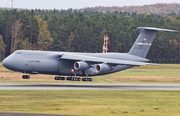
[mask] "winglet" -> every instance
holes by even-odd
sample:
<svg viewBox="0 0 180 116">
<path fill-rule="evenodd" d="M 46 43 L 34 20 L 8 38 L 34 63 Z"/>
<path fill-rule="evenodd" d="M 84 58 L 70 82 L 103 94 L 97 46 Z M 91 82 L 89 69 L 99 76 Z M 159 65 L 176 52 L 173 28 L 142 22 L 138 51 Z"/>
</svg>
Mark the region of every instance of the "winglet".
<svg viewBox="0 0 180 116">
<path fill-rule="evenodd" d="M 159 31 L 159 32 L 162 31 L 175 32 L 180 32 L 176 30 L 164 29 L 159 28 L 145 27 L 138 27 L 137 30 L 146 30 Z"/>
</svg>

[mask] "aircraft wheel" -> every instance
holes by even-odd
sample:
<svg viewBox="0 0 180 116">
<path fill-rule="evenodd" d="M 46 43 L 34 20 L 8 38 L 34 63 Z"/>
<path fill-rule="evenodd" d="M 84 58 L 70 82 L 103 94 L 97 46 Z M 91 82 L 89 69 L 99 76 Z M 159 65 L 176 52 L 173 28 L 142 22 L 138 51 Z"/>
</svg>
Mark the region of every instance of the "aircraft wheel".
<svg viewBox="0 0 180 116">
<path fill-rule="evenodd" d="M 72 78 L 72 81 L 76 81 L 77 78 Z"/>
<path fill-rule="evenodd" d="M 66 77 L 66 80 L 69 80 L 69 77 Z"/>
<path fill-rule="evenodd" d="M 22 78 L 25 79 L 30 79 L 30 76 L 28 75 L 23 75 Z"/>
<path fill-rule="evenodd" d="M 55 80 L 61 80 L 61 77 L 55 77 Z"/>
<path fill-rule="evenodd" d="M 65 77 L 61 77 L 60 80 L 65 80 Z"/>
<path fill-rule="evenodd" d="M 87 78 L 83 78 L 82 81 L 88 81 L 88 79 Z"/>
<path fill-rule="evenodd" d="M 72 77 L 67 77 L 66 80 L 68 81 L 72 80 Z"/>
<path fill-rule="evenodd" d="M 26 75 L 22 75 L 23 80 L 24 78 L 24 76 Z"/>
<path fill-rule="evenodd" d="M 27 79 L 30 79 L 30 77 L 31 76 L 27 75 Z"/>
<path fill-rule="evenodd" d="M 80 79 L 81 78 L 76 78 L 76 81 L 79 81 Z"/>
<path fill-rule="evenodd" d="M 61 80 L 61 77 L 57 77 L 57 80 Z"/>
<path fill-rule="evenodd" d="M 81 78 L 77 78 L 77 81 L 81 81 Z"/>
<path fill-rule="evenodd" d="M 88 81 L 91 82 L 94 80 L 92 78 L 88 78 Z"/>
</svg>

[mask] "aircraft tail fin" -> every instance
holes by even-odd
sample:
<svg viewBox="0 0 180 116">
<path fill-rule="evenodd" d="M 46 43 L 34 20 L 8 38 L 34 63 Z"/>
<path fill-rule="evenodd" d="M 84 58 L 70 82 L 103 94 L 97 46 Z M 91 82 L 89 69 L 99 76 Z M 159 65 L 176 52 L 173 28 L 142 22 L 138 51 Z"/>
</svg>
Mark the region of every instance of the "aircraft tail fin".
<svg viewBox="0 0 180 116">
<path fill-rule="evenodd" d="M 165 31 L 174 32 L 179 32 L 175 30 L 163 29 L 158 28 L 144 27 L 139 27 L 136 29 L 140 31 L 140 33 L 138 37 L 132 47 L 130 51 L 129 50 L 129 54 L 135 55 L 141 57 L 145 58 L 151 46 L 157 32 Z"/>
</svg>

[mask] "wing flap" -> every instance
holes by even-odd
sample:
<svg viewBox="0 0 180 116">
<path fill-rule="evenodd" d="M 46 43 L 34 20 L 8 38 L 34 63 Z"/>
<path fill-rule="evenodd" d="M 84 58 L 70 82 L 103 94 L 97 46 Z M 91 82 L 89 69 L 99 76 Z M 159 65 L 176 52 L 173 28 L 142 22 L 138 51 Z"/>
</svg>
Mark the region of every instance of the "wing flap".
<svg viewBox="0 0 180 116">
<path fill-rule="evenodd" d="M 60 58 L 63 59 L 69 60 L 80 61 L 84 61 L 89 62 L 94 64 L 97 63 L 105 63 L 115 65 L 125 65 L 138 66 L 153 65 L 159 65 L 157 64 L 151 63 L 139 62 L 133 61 L 121 60 L 111 59 L 105 58 L 95 57 L 82 55 L 70 54 L 65 54 Z"/>
</svg>

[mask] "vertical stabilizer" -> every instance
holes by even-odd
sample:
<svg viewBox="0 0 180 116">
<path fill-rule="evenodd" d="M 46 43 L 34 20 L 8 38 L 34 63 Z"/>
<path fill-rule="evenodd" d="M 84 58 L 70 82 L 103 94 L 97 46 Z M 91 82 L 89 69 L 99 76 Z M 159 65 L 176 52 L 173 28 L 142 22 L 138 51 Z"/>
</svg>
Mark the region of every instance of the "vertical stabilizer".
<svg viewBox="0 0 180 116">
<path fill-rule="evenodd" d="M 163 29 L 158 28 L 144 27 L 139 27 L 136 29 L 140 31 L 140 33 L 138 37 L 132 47 L 130 51 L 129 50 L 129 54 L 135 55 L 141 57 L 145 58 L 150 48 L 155 37 L 157 32 L 164 31 L 177 32 L 179 32 L 175 30 Z"/>
</svg>

